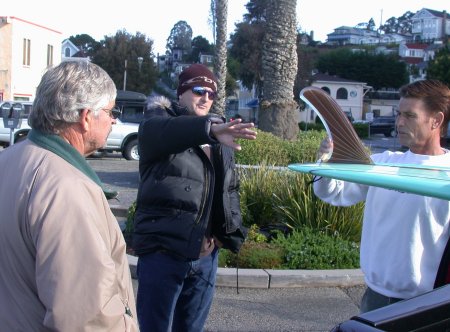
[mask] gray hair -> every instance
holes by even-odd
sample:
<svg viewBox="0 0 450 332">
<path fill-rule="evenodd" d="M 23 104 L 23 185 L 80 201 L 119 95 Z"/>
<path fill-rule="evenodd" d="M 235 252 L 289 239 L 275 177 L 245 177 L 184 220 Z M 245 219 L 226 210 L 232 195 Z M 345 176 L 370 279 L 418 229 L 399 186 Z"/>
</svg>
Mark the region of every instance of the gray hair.
<svg viewBox="0 0 450 332">
<path fill-rule="evenodd" d="M 117 91 L 115 85 L 111 78 L 102 68 L 97 65 L 87 61 L 66 61 L 61 63 L 57 66 L 49 69 L 43 76 L 37 88 L 32 110 L 28 120 L 30 127 L 41 131 L 48 134 L 59 134 L 61 130 L 78 121 L 80 116 L 80 111 L 84 109 L 91 109 L 96 116 L 100 109 L 116 99 Z"/>
</svg>

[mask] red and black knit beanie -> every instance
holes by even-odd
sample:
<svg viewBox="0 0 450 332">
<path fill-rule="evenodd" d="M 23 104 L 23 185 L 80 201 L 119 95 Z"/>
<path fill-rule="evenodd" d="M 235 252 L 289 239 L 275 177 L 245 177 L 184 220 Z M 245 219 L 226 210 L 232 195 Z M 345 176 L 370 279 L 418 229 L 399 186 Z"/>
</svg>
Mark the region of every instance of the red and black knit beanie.
<svg viewBox="0 0 450 332">
<path fill-rule="evenodd" d="M 177 95 L 178 97 L 190 88 L 198 86 L 203 87 L 209 87 L 213 92 L 217 92 L 217 82 L 216 78 L 212 72 L 205 66 L 201 64 L 192 64 L 187 68 L 182 71 L 179 76 L 179 82 L 177 90 Z"/>
</svg>

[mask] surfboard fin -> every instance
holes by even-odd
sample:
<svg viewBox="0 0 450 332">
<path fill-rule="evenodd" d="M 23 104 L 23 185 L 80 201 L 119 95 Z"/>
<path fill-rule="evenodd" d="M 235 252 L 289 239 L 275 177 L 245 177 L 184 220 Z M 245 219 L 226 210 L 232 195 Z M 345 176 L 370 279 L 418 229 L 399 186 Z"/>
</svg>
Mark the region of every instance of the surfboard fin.
<svg viewBox="0 0 450 332">
<path fill-rule="evenodd" d="M 330 163 L 348 163 L 373 164 L 369 152 L 359 138 L 347 117 L 335 100 L 322 89 L 315 87 L 306 87 L 300 91 L 300 98 L 308 104 L 317 114 L 322 121 L 324 125 L 328 135 L 333 141 L 334 148 L 331 157 L 327 162 Z"/>
</svg>

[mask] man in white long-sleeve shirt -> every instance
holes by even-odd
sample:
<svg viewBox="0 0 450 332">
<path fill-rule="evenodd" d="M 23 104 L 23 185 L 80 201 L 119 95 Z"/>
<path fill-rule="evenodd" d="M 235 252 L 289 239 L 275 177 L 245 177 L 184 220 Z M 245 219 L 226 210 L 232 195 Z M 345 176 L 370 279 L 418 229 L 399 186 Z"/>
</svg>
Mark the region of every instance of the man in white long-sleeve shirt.
<svg viewBox="0 0 450 332">
<path fill-rule="evenodd" d="M 331 179 L 322 178 L 314 183 L 314 193 L 324 201 L 336 206 L 349 206 L 365 200 L 365 205 L 361 243 L 360 264 L 365 276 L 365 280 L 368 287 L 361 302 L 361 312 L 366 312 L 405 299 L 419 295 L 447 282 L 447 275 L 450 258 L 445 253 L 450 250 L 450 246 L 446 249 L 449 238 L 450 203 L 444 200 Z M 440 138 L 447 130 L 450 113 L 450 91 L 447 86 L 436 80 L 425 80 L 412 83 L 400 89 L 400 100 L 396 123 L 400 143 L 410 149 L 406 152 L 386 152 L 372 155 L 372 160 L 377 163 L 391 163 L 414 164 L 450 167 L 450 151 L 440 147 Z M 319 154 L 329 153 L 333 143 L 326 138 L 322 143 Z"/>
</svg>

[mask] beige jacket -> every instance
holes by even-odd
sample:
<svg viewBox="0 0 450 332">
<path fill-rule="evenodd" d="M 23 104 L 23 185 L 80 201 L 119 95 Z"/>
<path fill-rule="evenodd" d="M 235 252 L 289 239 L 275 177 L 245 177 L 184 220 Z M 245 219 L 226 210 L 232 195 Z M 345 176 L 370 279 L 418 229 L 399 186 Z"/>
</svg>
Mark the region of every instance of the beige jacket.
<svg viewBox="0 0 450 332">
<path fill-rule="evenodd" d="M 80 171 L 58 156 L 27 140 L 0 152 L 0 331 L 137 331 L 135 302 L 123 236 L 100 187 Z M 127 305 L 133 317 L 125 313 Z"/>
</svg>

